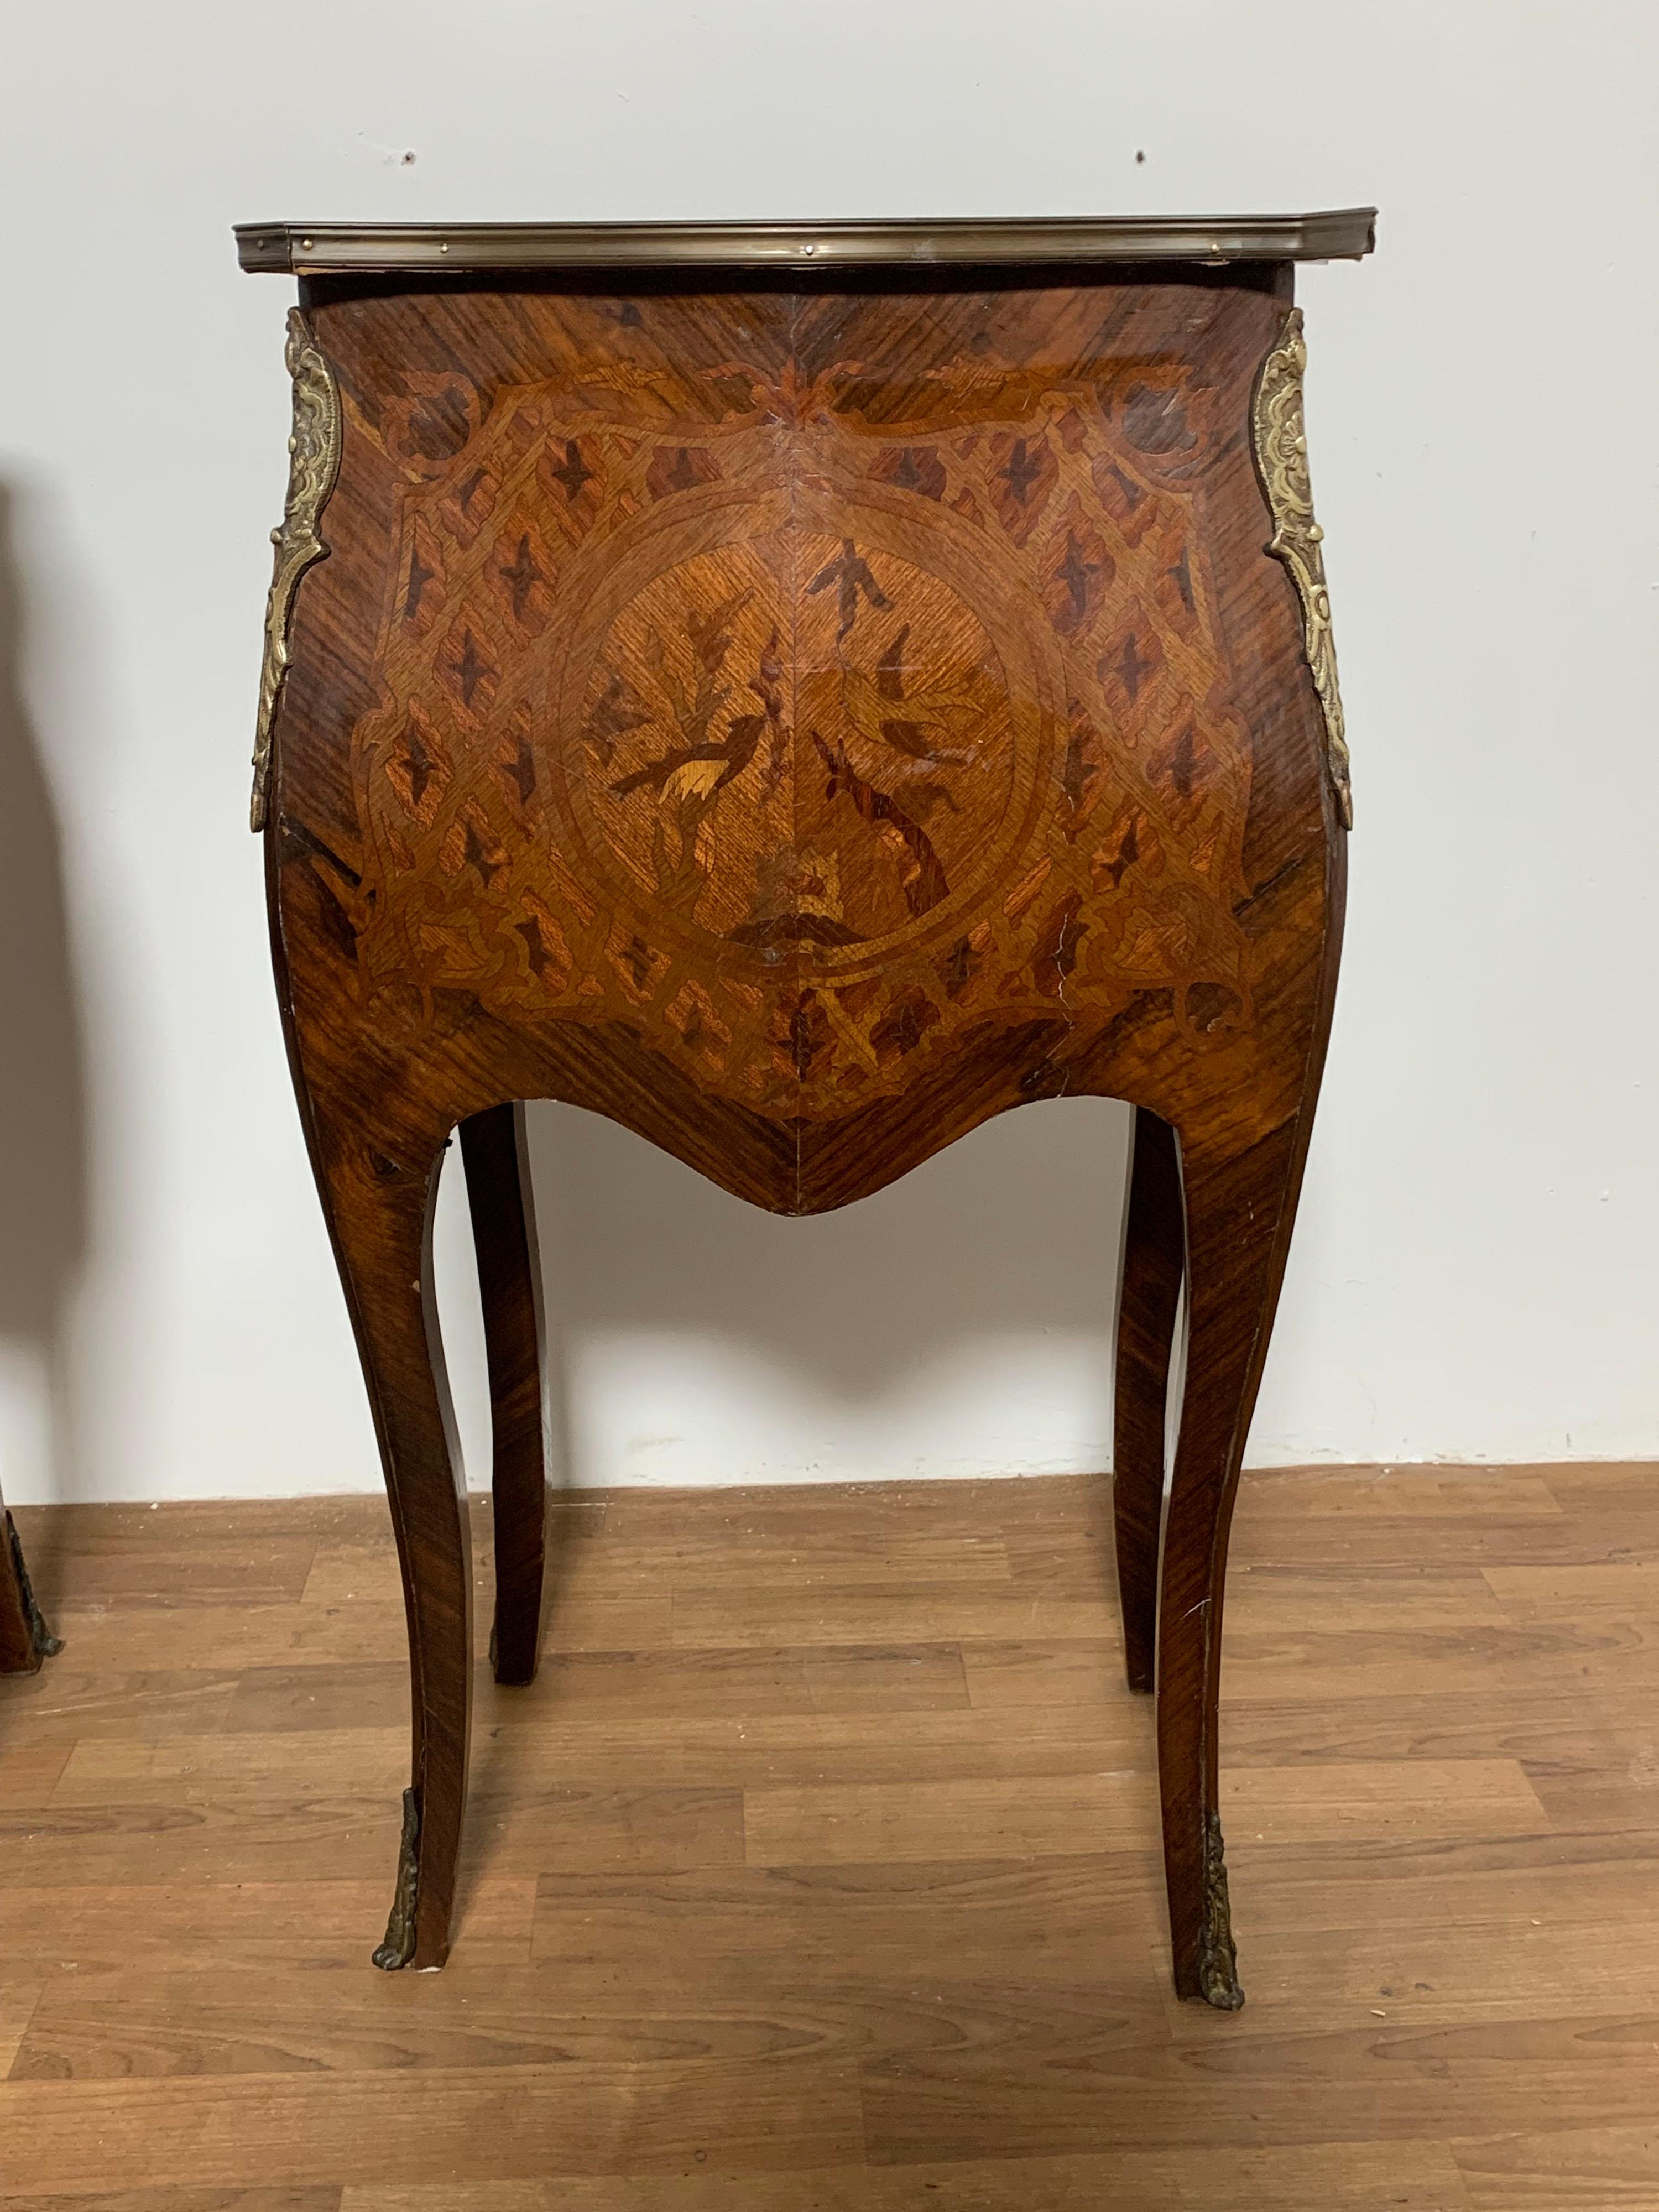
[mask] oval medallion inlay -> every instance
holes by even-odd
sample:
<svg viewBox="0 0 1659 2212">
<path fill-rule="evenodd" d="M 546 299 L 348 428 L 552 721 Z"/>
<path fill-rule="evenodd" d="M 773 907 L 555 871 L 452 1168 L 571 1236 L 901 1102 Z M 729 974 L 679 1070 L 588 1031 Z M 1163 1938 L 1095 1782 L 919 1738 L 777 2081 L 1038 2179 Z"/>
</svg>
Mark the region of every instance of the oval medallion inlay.
<svg viewBox="0 0 1659 2212">
<path fill-rule="evenodd" d="M 631 597 L 606 626 L 570 727 L 581 732 L 583 814 L 603 838 L 600 866 L 658 921 L 695 931 L 710 954 L 724 945 L 775 964 L 788 950 L 815 967 L 842 968 L 948 914 L 981 880 L 1017 810 L 1016 714 L 1002 659 L 983 622 L 946 580 L 867 540 L 787 526 L 675 562 Z"/>
</svg>

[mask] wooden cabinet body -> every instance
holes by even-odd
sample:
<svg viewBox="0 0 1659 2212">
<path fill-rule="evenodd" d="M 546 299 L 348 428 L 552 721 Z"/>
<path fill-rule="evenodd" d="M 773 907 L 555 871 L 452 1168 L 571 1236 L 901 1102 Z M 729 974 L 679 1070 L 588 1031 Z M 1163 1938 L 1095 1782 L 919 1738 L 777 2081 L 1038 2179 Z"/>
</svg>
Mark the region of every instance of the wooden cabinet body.
<svg viewBox="0 0 1659 2212">
<path fill-rule="evenodd" d="M 1023 259 L 895 226 L 862 253 L 831 230 L 781 234 L 781 267 L 707 234 L 703 263 L 645 233 L 577 251 L 578 232 L 308 234 L 269 226 L 239 234 L 248 264 L 299 268 L 294 471 L 269 623 L 255 816 L 266 837 L 276 966 L 298 1092 L 374 1399 L 410 1600 L 416 1758 L 387 1965 L 443 1958 L 465 1783 L 471 1572 L 431 1301 L 428 1221 L 441 1149 L 460 1126 L 484 1280 L 502 1556 L 495 1655 L 508 1680 L 533 1670 L 541 1578 L 542 1462 L 535 1257 L 516 1102 L 560 1098 L 620 1120 L 744 1198 L 784 1214 L 820 1212 L 872 1193 L 994 1113 L 1037 1097 L 1100 1093 L 1139 1109 L 1120 1338 L 1116 1512 L 1131 1680 L 1150 1688 L 1158 1632 L 1160 1751 L 1177 1986 L 1224 2006 L 1237 2002 L 1215 1803 L 1215 1705 L 1225 1525 L 1290 1230 L 1329 1018 L 1342 908 L 1347 775 L 1300 426 L 1301 342 L 1283 242 L 1267 234 L 1219 264 L 1197 237 L 1157 261 L 1130 225 L 1024 237 Z M 1165 1395 L 1177 1296 L 1185 1278 L 1190 1334 L 1185 1407 L 1159 1559 Z"/>
</svg>

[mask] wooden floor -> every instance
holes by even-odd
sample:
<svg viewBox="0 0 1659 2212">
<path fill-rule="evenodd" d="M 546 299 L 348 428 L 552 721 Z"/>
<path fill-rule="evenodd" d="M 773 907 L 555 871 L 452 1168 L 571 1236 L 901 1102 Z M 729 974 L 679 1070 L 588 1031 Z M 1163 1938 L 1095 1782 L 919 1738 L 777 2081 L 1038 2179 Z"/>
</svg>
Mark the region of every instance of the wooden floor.
<svg viewBox="0 0 1659 2212">
<path fill-rule="evenodd" d="M 40 1595 L 67 1647 L 38 1679 L 0 1683 L 0 2204 L 103 2212 L 1656 2212 L 1659 2196 L 1659 1468 L 1251 1475 L 1241 1498 L 1227 1636 L 1224 1805 L 1246 2011 L 1233 2017 L 1174 2003 L 1167 1979 L 1149 1705 L 1122 1688 L 1099 1486 L 1079 1480 L 611 1496 L 563 1507 L 546 1660 L 532 1690 L 481 1688 L 458 1949 L 442 1975 L 381 1975 L 368 1964 L 388 1905 L 406 1747 L 401 1610 L 384 1507 L 370 1501 L 19 1513 Z"/>
</svg>

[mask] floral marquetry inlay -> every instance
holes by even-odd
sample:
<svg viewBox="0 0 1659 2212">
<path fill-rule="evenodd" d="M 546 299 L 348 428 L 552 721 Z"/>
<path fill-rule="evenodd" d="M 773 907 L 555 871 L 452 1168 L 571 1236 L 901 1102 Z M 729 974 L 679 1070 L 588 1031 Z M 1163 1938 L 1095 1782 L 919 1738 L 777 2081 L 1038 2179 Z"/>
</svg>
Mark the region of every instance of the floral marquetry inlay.
<svg viewBox="0 0 1659 2212">
<path fill-rule="evenodd" d="M 1126 371 L 1121 391 L 977 360 L 934 371 L 902 420 L 881 419 L 851 362 L 809 380 L 726 364 L 697 378 L 614 364 L 485 398 L 462 379 L 425 377 L 382 413 L 376 434 L 401 477 L 397 553 L 380 623 L 378 706 L 358 726 L 353 754 L 367 849 L 357 928 L 368 987 L 412 978 L 514 1016 L 627 1022 L 699 1085 L 769 1115 L 831 1119 L 902 1083 L 965 1030 L 1116 1010 L 1146 990 L 1164 991 L 1189 1035 L 1232 1027 L 1250 1000 L 1237 921 L 1251 749 L 1231 692 L 1192 470 L 1208 435 L 1201 392 Z"/>
</svg>

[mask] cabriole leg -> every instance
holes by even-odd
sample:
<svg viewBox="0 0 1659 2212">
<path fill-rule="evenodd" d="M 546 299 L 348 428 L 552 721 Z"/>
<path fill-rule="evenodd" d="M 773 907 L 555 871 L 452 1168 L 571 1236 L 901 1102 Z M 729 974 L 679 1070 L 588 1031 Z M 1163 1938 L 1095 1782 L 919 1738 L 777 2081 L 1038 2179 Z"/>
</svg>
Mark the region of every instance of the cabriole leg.
<svg viewBox="0 0 1659 2212">
<path fill-rule="evenodd" d="M 1170 1125 L 1145 1109 L 1136 1109 L 1125 1239 L 1115 1387 L 1114 1504 L 1116 1559 L 1128 1685 L 1142 1693 L 1153 1688 L 1160 1528 L 1164 1478 L 1167 1391 L 1176 1320 L 1184 1267 L 1185 1235 L 1176 1140 Z"/>
<path fill-rule="evenodd" d="M 534 1677 L 538 1658 L 544 1589 L 548 1499 L 541 1389 L 543 1332 L 538 1259 L 522 1104 L 505 1104 L 473 1115 L 461 1123 L 460 1136 L 480 1280 L 491 1401 L 496 1596 L 490 1648 L 495 1678 L 503 1684 L 528 1684 Z"/>
<path fill-rule="evenodd" d="M 404 1584 L 412 1676 L 412 1765 L 392 1912 L 374 1963 L 385 1968 L 441 1966 L 447 1951 L 466 1787 L 471 1704 L 471 1578 L 470 1534 L 432 1281 L 431 1224 L 443 1139 L 374 1135 L 363 1127 L 360 1110 L 333 1113 L 311 1099 L 314 1163 L 355 1327 L 385 1471 Z"/>
<path fill-rule="evenodd" d="M 1182 1141 L 1182 1164 L 1187 1227 L 1188 1336 L 1181 1429 L 1164 1533 L 1158 1632 L 1158 1724 L 1165 1863 L 1177 1995 L 1233 2010 L 1244 2002 L 1236 1970 L 1218 1808 L 1218 1711 L 1223 1601 L 1228 1537 L 1238 1473 L 1279 1288 L 1302 1161 L 1294 1121 L 1230 1158 Z"/>
</svg>

